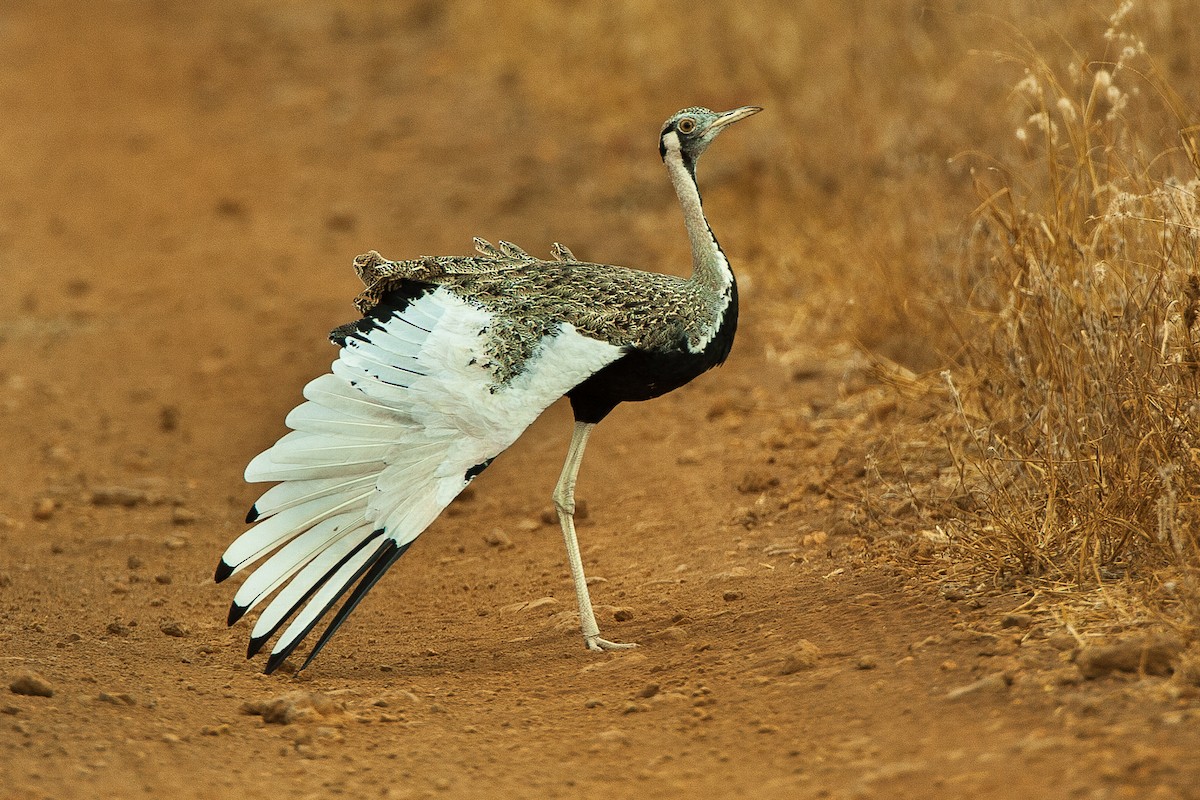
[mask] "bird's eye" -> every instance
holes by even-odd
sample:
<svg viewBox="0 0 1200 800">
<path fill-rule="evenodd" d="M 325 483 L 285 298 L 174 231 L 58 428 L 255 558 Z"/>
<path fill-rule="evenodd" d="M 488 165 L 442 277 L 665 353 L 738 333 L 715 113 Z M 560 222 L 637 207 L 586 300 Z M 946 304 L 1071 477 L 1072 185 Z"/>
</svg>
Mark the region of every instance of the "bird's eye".
<svg viewBox="0 0 1200 800">
<path fill-rule="evenodd" d="M 678 122 L 677 127 L 680 132 L 686 134 L 692 133 L 696 128 L 696 121 L 691 118 L 683 118 Z"/>
</svg>

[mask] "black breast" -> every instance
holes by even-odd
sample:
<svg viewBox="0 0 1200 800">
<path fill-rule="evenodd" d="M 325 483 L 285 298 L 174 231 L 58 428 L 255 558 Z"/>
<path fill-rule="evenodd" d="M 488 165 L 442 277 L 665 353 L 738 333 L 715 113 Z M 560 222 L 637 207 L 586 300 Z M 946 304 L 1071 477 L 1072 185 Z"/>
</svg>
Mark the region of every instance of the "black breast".
<svg viewBox="0 0 1200 800">
<path fill-rule="evenodd" d="M 576 421 L 598 423 L 621 402 L 648 400 L 680 387 L 706 371 L 724 362 L 730 351 L 736 330 L 738 313 L 737 290 L 734 284 L 730 301 L 717 333 L 702 352 L 690 352 L 686 346 L 686 340 L 682 339 L 669 348 L 652 350 L 632 348 L 621 357 L 594 374 L 567 393 Z"/>
</svg>

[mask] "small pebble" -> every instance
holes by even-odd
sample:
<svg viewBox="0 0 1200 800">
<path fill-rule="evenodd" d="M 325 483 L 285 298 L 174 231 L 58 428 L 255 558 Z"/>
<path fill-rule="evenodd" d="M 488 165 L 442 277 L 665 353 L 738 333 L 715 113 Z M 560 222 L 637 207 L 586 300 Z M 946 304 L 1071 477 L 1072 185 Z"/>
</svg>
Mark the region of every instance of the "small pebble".
<svg viewBox="0 0 1200 800">
<path fill-rule="evenodd" d="M 743 593 L 739 591 L 730 590 L 724 592 L 722 596 L 726 602 L 731 602 L 739 600 L 743 598 Z"/>
<path fill-rule="evenodd" d="M 615 609 L 612 615 L 614 620 L 618 622 L 625 622 L 634 618 L 634 614 L 631 608 L 621 607 Z"/>
<path fill-rule="evenodd" d="M 355 214 L 351 212 L 339 211 L 334 211 L 327 214 L 324 223 L 327 230 L 334 232 L 353 232 L 357 225 L 357 218 Z"/>
<path fill-rule="evenodd" d="M 1151 675 L 1170 675 L 1173 669 L 1173 662 L 1183 650 L 1183 645 L 1179 640 L 1169 637 L 1152 637 L 1135 637 L 1105 645 L 1092 645 L 1082 648 L 1076 656 L 1075 663 L 1084 677 L 1090 679 L 1100 677 L 1114 671 L 1143 673 Z"/>
<path fill-rule="evenodd" d="M 1056 650 L 1063 651 L 1073 650 L 1079 643 L 1075 636 L 1065 631 L 1056 631 L 1048 636 L 1046 640 L 1048 644 Z"/>
<path fill-rule="evenodd" d="M 966 599 L 967 595 L 962 587 L 951 584 L 946 584 L 941 587 L 941 595 L 943 599 L 952 602 L 957 602 Z"/>
<path fill-rule="evenodd" d="M 739 492 L 746 494 L 757 494 L 766 491 L 779 485 L 779 478 L 774 475 L 768 473 L 757 471 L 748 471 L 743 476 L 736 487 Z"/>
<path fill-rule="evenodd" d="M 639 692 L 637 696 L 641 698 L 646 699 L 653 697 L 659 693 L 660 687 L 658 683 L 650 683 Z"/>
<path fill-rule="evenodd" d="M 486 544 L 491 547 L 495 547 L 501 550 L 508 550 L 513 548 L 514 544 L 510 536 L 502 530 L 498 529 L 494 529 L 489 533 L 484 535 L 483 538 Z"/>
<path fill-rule="evenodd" d="M 1010 613 L 1003 616 L 1000 623 L 1002 628 L 1014 628 L 1025 629 L 1030 627 L 1033 622 L 1033 618 L 1031 614 L 1017 613 Z"/>
<path fill-rule="evenodd" d="M 131 706 L 136 705 L 135 699 L 128 693 L 113 694 L 108 692 L 100 692 L 97 697 L 97 700 L 115 705 L 124 705 Z"/>
<path fill-rule="evenodd" d="M 820 658 L 820 652 L 817 646 L 807 640 L 801 639 L 793 651 L 785 656 L 779 669 L 779 675 L 790 675 L 803 670 L 811 669 L 816 666 Z"/>
<path fill-rule="evenodd" d="M 243 713 L 261 716 L 265 722 L 271 724 L 288 725 L 298 721 L 334 714 L 338 709 L 332 698 L 326 694 L 298 691 L 261 701 L 249 701 L 243 704 L 242 709 Z"/>
<path fill-rule="evenodd" d="M 182 506 L 176 506 L 172 508 L 171 517 L 171 522 L 175 525 L 188 525 L 194 523 L 198 518 L 196 513 Z"/>
<path fill-rule="evenodd" d="M 179 427 L 180 417 L 180 413 L 177 407 L 169 405 L 165 405 L 160 408 L 159 419 L 159 426 L 161 431 L 165 433 L 173 432 Z"/>
<path fill-rule="evenodd" d="M 189 636 L 191 632 L 189 628 L 181 622 L 173 620 L 169 620 L 161 623 L 159 627 L 161 632 L 166 635 L 172 637 L 180 638 Z"/>
<path fill-rule="evenodd" d="M 35 501 L 33 506 L 32 513 L 33 519 L 40 521 L 45 521 L 50 519 L 54 514 L 57 508 L 57 504 L 54 499 L 47 497 L 42 497 Z"/>
<path fill-rule="evenodd" d="M 946 699 L 957 699 L 968 695 L 982 693 L 998 693 L 1007 691 L 1012 682 L 1009 676 L 1001 672 L 997 672 L 986 676 L 975 682 L 950 690 L 946 695 Z"/>
<path fill-rule="evenodd" d="M 148 500 L 145 492 L 125 487 L 113 486 L 115 487 L 105 487 L 94 490 L 91 496 L 91 504 L 98 506 L 114 506 L 133 507 Z"/>
</svg>

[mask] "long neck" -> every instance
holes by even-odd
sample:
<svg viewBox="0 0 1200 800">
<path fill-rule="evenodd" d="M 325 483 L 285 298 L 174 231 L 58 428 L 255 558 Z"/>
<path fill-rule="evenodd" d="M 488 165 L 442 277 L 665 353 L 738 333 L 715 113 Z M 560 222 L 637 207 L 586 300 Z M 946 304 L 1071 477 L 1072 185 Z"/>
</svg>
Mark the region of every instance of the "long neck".
<svg viewBox="0 0 1200 800">
<path fill-rule="evenodd" d="M 668 146 L 664 154 L 664 161 L 680 203 L 693 255 L 692 281 L 719 295 L 725 295 L 733 284 L 734 278 L 731 270 L 704 215 L 700 196 L 694 173 L 694 164 L 689 166 L 678 146 Z"/>
</svg>

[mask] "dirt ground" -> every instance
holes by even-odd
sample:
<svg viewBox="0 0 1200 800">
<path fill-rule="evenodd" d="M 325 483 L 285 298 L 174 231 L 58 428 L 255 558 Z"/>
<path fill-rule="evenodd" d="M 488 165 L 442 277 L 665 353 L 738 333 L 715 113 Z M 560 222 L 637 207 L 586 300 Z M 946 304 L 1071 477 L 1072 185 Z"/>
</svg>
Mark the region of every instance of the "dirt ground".
<svg viewBox="0 0 1200 800">
<path fill-rule="evenodd" d="M 528 103 L 530 78 L 496 54 L 554 46 L 555 30 L 530 26 L 544 39 L 462 49 L 450 27 L 470 24 L 487 40 L 486 9 L 426 4 L 385 12 L 367 4 L 113 3 L 97 8 L 11 1 L 0 12 L 0 534 L 0 797 L 323 797 L 1200 798 L 1196 694 L 1167 677 L 1121 673 L 1086 681 L 1068 660 L 1075 642 L 1044 617 L 1019 614 L 1024 596 L 959 591 L 874 555 L 847 510 L 872 440 L 881 436 L 896 405 L 880 398 L 860 357 L 835 342 L 813 344 L 801 370 L 772 358 L 768 332 L 781 309 L 746 279 L 741 337 L 727 366 L 660 400 L 620 408 L 596 431 L 578 488 L 589 512 L 579 531 L 603 633 L 641 648 L 602 656 L 582 649 L 560 534 L 546 516 L 570 430 L 569 410 L 555 405 L 395 566 L 306 673 L 265 676 L 243 656 L 249 625 L 224 626 L 232 587 L 211 582 L 213 567 L 258 491 L 240 481 L 244 464 L 277 437 L 302 385 L 333 358 L 324 333 L 353 316 L 353 256 L 374 247 L 389 256 L 468 251 L 470 235 L 510 239 L 539 252 L 560 237 L 581 257 L 686 271 L 686 241 L 653 145 L 659 122 L 678 107 L 702 102 L 725 108 L 759 101 L 750 85 L 702 94 L 703 79 L 615 109 L 585 95 L 562 113 Z M 773 126 L 769 112 L 745 123 L 715 146 L 700 174 L 715 231 L 748 210 L 756 184 L 735 177 L 761 163 Z M 723 240 L 734 261 L 764 262 L 741 226 Z M 9 692 L 9 683 L 30 671 L 48 682 L 52 697 Z"/>
</svg>

